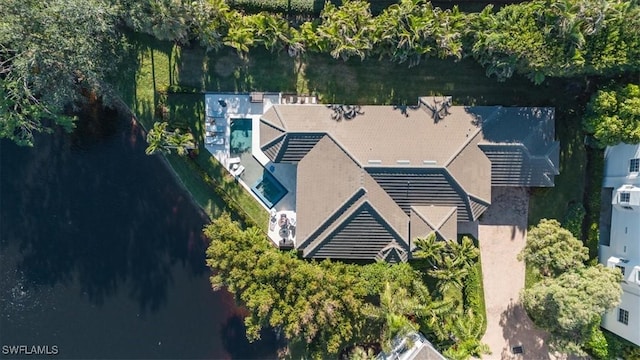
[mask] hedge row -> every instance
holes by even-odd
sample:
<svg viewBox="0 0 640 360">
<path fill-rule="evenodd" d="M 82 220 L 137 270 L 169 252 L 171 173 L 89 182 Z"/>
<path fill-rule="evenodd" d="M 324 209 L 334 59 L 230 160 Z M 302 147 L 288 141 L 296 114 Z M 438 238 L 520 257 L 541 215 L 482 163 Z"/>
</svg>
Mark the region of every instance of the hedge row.
<svg viewBox="0 0 640 360">
<path fill-rule="evenodd" d="M 256 13 L 262 11 L 285 14 L 296 14 L 319 15 L 323 8 L 326 0 L 228 0 L 228 3 L 231 7 L 243 10 L 250 13 Z M 389 6 L 398 2 L 398 0 L 369 0 L 371 13 L 376 15 Z M 338 6 L 342 5 L 342 0 L 330 0 L 330 2 Z"/>
<path fill-rule="evenodd" d="M 474 314 L 478 315 L 478 317 L 482 322 L 482 335 L 486 332 L 487 323 L 486 316 L 486 307 L 484 297 L 484 293 L 482 277 L 481 261 L 479 257 L 477 261 L 469 270 L 469 274 L 465 282 L 464 291 L 464 298 L 465 308 L 469 308 L 473 310 Z"/>
</svg>

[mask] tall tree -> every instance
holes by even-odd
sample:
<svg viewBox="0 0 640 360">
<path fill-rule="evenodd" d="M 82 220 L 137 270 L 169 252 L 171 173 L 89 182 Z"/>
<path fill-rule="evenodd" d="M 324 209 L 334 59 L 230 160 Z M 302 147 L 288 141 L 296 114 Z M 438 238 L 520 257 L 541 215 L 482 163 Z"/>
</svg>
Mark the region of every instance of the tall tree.
<svg viewBox="0 0 640 360">
<path fill-rule="evenodd" d="M 345 0 L 340 7 L 337 7 L 327 0 L 321 14 L 322 22 L 316 29 L 321 49 L 329 52 L 335 59 L 340 58 L 346 60 L 353 56 L 357 56 L 363 60 L 372 48 L 373 44 L 372 37 L 373 21 L 368 2 L 360 0 Z"/>
<path fill-rule="evenodd" d="M 588 258 L 588 249 L 567 230 L 561 227 L 559 222 L 555 220 L 542 219 L 539 224 L 529 230 L 527 234 L 526 245 L 522 251 L 518 256 L 519 260 L 524 260 L 530 265 L 534 267 L 544 276 L 557 276 L 568 270 L 578 269 L 584 267 L 584 263 Z"/>
<path fill-rule="evenodd" d="M 590 336 L 592 327 L 599 325 L 601 316 L 608 310 L 614 308 L 620 301 L 622 290 L 620 284 L 621 276 L 617 269 L 606 268 L 599 264 L 594 266 L 572 270 L 563 274 L 556 278 L 547 278 L 522 292 L 522 301 L 528 313 L 537 325 L 550 332 L 552 336 L 552 346 L 559 351 L 583 354 L 582 345 L 586 343 Z"/>
<path fill-rule="evenodd" d="M 369 305 L 366 310 L 370 316 L 382 324 L 381 337 L 383 348 L 386 351 L 391 350 L 392 342 L 397 336 L 401 338 L 405 336 L 409 333 L 418 329 L 418 325 L 409 319 L 426 311 L 427 304 L 420 302 L 418 298 L 410 296 L 406 288 L 399 287 L 397 284 L 386 282 L 384 288 L 380 296 L 379 306 Z"/>
<path fill-rule="evenodd" d="M 584 120 L 584 127 L 587 132 L 592 134 L 601 146 L 605 146 L 614 145 L 620 142 L 634 144 L 640 143 L 640 86 L 636 84 L 628 84 L 623 86 L 619 86 L 603 89 L 597 92 L 592 98 L 587 107 L 587 111 Z"/>
<path fill-rule="evenodd" d="M 136 31 L 143 32 L 152 35 L 160 40 L 174 41 L 180 43 L 186 43 L 189 39 L 189 31 L 194 21 L 190 7 L 190 3 L 182 0 L 121 0 L 124 11 L 123 20 Z"/>
<path fill-rule="evenodd" d="M 61 115 L 77 105 L 88 96 L 101 98 L 106 101 L 113 100 L 112 92 L 105 80 L 117 66 L 124 40 L 116 30 L 117 14 L 112 6 L 104 0 L 53 0 L 44 2 L 32 0 L 1 0 L 0 5 L 0 83 L 0 137 L 9 138 L 22 145 L 33 145 L 33 133 L 51 131 L 50 121 L 69 130 L 73 128 L 73 117 Z"/>
</svg>

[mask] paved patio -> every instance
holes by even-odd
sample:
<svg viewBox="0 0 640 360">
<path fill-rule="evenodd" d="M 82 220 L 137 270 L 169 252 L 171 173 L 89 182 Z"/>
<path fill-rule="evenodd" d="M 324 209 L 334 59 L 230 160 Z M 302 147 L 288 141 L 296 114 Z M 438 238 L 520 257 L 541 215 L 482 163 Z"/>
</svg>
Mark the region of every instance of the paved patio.
<svg viewBox="0 0 640 360">
<path fill-rule="evenodd" d="M 287 214 L 290 219 L 294 219 L 293 229 L 295 229 L 295 212 L 297 179 L 297 166 L 293 164 L 277 163 L 272 163 L 260 149 L 260 116 L 275 104 L 294 104 L 317 103 L 317 99 L 312 96 L 285 95 L 277 93 L 247 93 L 243 94 L 221 93 L 210 93 L 205 96 L 206 117 L 205 122 L 206 138 L 205 147 L 238 181 L 266 210 L 274 210 L 278 215 Z M 274 204 L 272 209 L 253 193 L 252 186 L 261 179 L 264 173 L 271 174 L 287 191 L 286 195 L 280 199 Z M 251 128 L 247 127 L 246 131 L 251 131 L 251 151 L 242 150 L 238 153 L 238 142 L 231 144 L 232 123 L 246 120 L 251 122 Z M 273 242 L 279 245 L 282 238 L 279 225 L 276 229 L 269 229 L 268 234 Z M 295 230 L 287 232 L 287 242 L 295 243 Z M 224 141 L 217 141 L 222 137 Z M 236 173 L 238 168 L 242 169 Z"/>
</svg>

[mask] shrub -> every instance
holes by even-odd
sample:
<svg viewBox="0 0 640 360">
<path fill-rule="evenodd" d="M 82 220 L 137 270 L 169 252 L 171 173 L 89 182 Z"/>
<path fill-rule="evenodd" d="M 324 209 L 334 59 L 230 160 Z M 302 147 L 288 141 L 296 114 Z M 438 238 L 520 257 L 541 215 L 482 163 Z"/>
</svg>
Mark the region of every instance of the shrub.
<svg viewBox="0 0 640 360">
<path fill-rule="evenodd" d="M 585 342 L 585 347 L 588 353 L 597 359 L 609 359 L 609 348 L 607 340 L 603 333 L 598 325 L 592 326 L 590 337 L 586 343 Z"/>
<path fill-rule="evenodd" d="M 230 0 L 229 4 L 233 7 L 242 9 L 248 12 L 256 12 L 265 11 L 279 13 L 285 13 L 308 14 L 319 13 L 319 9 L 314 9 L 315 0 Z M 320 9 L 323 7 L 324 1 L 320 2 Z"/>
<path fill-rule="evenodd" d="M 470 309 L 481 318 L 482 324 L 482 334 L 485 333 L 487 324 L 486 317 L 486 308 L 484 298 L 484 293 L 482 279 L 481 263 L 479 259 L 476 264 L 469 269 L 469 273 L 464 288 L 464 300 L 465 306 L 463 308 Z"/>
</svg>

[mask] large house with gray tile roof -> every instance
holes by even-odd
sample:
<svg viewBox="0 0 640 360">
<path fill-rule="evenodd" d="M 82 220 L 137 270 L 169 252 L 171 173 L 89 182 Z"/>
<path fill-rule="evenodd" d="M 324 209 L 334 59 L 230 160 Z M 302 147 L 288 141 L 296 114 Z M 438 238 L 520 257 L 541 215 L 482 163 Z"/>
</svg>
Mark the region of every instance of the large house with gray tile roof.
<svg viewBox="0 0 640 360">
<path fill-rule="evenodd" d="M 308 258 L 331 258 L 397 261 L 407 261 L 415 247 L 415 238 L 434 234 L 441 239 L 456 239 L 459 223 L 476 221 L 491 204 L 491 191 L 494 186 L 551 187 L 559 170 L 559 145 L 555 138 L 554 109 L 538 107 L 458 106 L 447 105 L 447 98 L 421 97 L 417 106 L 405 107 L 381 106 L 362 106 L 357 110 L 313 104 L 274 104 L 260 118 L 259 147 L 272 163 L 291 164 L 297 167 L 295 248 Z M 351 115 L 345 118 L 335 113 L 349 111 Z"/>
</svg>

